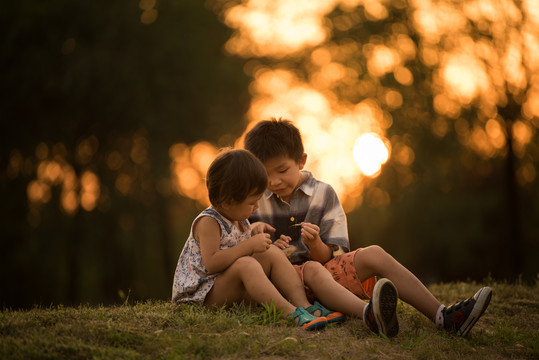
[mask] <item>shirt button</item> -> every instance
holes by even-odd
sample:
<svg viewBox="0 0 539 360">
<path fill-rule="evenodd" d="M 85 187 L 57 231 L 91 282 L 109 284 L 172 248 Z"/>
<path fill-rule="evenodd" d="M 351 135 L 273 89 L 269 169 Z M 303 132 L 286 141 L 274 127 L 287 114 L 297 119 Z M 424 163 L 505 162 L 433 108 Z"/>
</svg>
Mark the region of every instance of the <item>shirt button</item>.
<svg viewBox="0 0 539 360">
<path fill-rule="evenodd" d="M 290 220 L 291 221 L 293 222 L 295 219 L 294 217 L 291 217 Z"/>
</svg>

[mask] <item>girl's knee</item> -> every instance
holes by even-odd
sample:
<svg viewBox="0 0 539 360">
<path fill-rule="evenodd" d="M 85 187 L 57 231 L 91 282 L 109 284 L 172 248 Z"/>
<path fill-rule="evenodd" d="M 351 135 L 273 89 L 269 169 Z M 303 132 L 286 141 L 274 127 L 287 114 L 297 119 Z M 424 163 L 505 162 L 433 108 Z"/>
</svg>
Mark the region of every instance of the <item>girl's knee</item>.
<svg viewBox="0 0 539 360">
<path fill-rule="evenodd" d="M 267 253 L 274 259 L 276 259 L 282 261 L 289 261 L 284 251 L 279 248 L 276 246 L 270 246 L 270 248 L 265 252 Z"/>
<path fill-rule="evenodd" d="M 283 262 L 284 261 L 288 262 L 288 259 L 284 253 L 281 249 L 275 246 L 271 246 L 264 252 L 255 254 L 254 256 L 257 260 L 263 264 L 272 264 L 279 261 Z"/>
<path fill-rule="evenodd" d="M 250 256 L 244 256 L 237 259 L 230 265 L 229 269 L 233 270 L 246 271 L 253 271 L 262 270 L 262 268 L 259 262 L 254 258 Z"/>
</svg>

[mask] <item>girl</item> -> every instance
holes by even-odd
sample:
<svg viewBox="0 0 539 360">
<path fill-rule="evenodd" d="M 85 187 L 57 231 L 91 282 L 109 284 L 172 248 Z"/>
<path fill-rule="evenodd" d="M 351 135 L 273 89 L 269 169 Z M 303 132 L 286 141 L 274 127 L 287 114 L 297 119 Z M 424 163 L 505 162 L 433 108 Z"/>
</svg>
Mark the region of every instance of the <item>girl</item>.
<svg viewBox="0 0 539 360">
<path fill-rule="evenodd" d="M 206 180 L 211 206 L 198 215 L 192 225 L 190 236 L 186 242 L 179 258 L 174 278 L 172 300 L 176 304 L 189 301 L 209 306 L 219 306 L 245 302 L 247 303 L 274 304 L 277 309 L 282 311 L 283 317 L 293 317 L 298 325 L 307 330 L 322 328 L 329 322 L 325 316 L 318 317 L 308 313 L 325 314 L 332 319 L 343 319 L 344 315 L 327 310 L 319 304 L 311 305 L 307 299 L 301 280 L 290 262 L 281 250 L 271 244 L 270 235 L 265 231 L 276 231 L 271 226 L 262 223 L 252 227 L 247 220 L 258 207 L 258 202 L 267 186 L 267 176 L 263 164 L 247 150 L 227 150 L 219 154 L 209 167 Z"/>
</svg>

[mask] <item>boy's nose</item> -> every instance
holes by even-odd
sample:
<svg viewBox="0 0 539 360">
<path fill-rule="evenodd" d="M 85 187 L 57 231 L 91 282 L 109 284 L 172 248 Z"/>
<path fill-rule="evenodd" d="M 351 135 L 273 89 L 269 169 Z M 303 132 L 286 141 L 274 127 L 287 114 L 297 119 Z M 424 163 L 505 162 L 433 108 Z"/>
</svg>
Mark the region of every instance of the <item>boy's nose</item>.
<svg viewBox="0 0 539 360">
<path fill-rule="evenodd" d="M 269 185 L 272 186 L 278 185 L 280 183 L 280 179 L 277 177 L 270 177 L 269 180 Z"/>
</svg>

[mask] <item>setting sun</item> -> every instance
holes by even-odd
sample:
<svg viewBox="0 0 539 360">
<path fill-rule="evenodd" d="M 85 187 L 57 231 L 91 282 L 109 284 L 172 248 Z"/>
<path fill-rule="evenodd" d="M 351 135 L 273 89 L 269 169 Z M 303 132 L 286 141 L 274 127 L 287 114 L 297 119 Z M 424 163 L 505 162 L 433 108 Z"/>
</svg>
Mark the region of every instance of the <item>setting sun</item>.
<svg viewBox="0 0 539 360">
<path fill-rule="evenodd" d="M 360 136 L 355 143 L 353 153 L 353 157 L 363 174 L 370 177 L 375 176 L 379 173 L 383 164 L 386 163 L 389 157 L 389 152 L 386 146 L 380 137 L 376 134 L 372 133 L 368 133 Z"/>
</svg>

